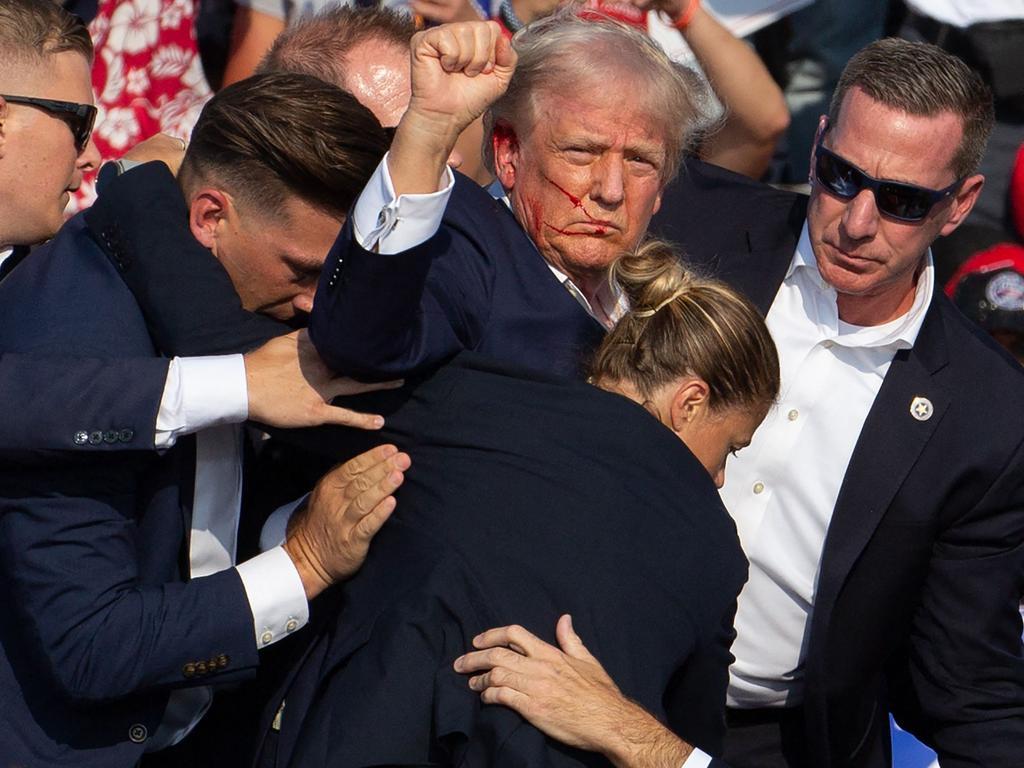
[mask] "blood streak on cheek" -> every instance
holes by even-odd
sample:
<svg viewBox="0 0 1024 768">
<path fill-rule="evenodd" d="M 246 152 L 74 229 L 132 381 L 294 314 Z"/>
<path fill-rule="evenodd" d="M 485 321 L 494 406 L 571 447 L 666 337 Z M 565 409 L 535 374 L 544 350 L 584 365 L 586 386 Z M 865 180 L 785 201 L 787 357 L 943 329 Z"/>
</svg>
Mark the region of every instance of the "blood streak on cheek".
<svg viewBox="0 0 1024 768">
<path fill-rule="evenodd" d="M 546 180 L 567 197 L 572 204 L 574 209 L 580 209 L 591 223 L 600 224 L 600 220 L 592 216 L 585 208 L 581 199 L 572 194 L 551 179 L 545 176 Z M 602 226 L 598 226 L 594 233 L 598 235 L 605 235 L 606 229 Z M 561 231 L 548 224 L 548 226 L 557 231 Z"/>
</svg>

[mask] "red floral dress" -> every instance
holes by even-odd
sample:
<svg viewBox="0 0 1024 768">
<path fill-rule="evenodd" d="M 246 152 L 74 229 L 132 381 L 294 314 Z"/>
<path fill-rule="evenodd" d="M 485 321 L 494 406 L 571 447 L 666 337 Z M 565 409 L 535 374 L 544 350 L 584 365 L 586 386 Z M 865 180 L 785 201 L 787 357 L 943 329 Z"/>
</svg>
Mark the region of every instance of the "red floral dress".
<svg viewBox="0 0 1024 768">
<path fill-rule="evenodd" d="M 194 30 L 198 0 L 100 0 L 97 14 L 89 26 L 96 51 L 91 77 L 99 108 L 93 138 L 104 161 L 118 158 L 137 143 L 159 132 L 187 138 L 211 92 L 201 66 Z M 69 215 L 91 204 L 95 197 L 95 172 L 87 176 L 68 209 Z"/>
</svg>

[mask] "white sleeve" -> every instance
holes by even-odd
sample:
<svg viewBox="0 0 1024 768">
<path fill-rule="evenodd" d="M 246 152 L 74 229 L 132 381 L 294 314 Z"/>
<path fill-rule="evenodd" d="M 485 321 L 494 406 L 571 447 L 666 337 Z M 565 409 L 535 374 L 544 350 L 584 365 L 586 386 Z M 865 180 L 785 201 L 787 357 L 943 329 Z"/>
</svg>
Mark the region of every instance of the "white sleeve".
<svg viewBox="0 0 1024 768">
<path fill-rule="evenodd" d="M 363 249 L 384 254 L 395 254 L 417 246 L 430 239 L 439 229 L 454 183 L 454 174 L 446 165 L 442 189 L 433 193 L 396 196 L 387 165 L 388 155 L 386 154 L 357 200 L 353 210 L 353 227 L 355 239 Z"/>
<path fill-rule="evenodd" d="M 266 551 L 283 544 L 287 533 L 287 526 L 294 511 L 309 498 L 309 493 L 298 499 L 283 505 L 274 511 L 267 519 L 262 527 L 259 542 L 260 551 Z"/>
<path fill-rule="evenodd" d="M 692 752 L 684 761 L 680 768 L 706 768 L 710 765 L 712 757 L 697 748 L 693 748 Z"/>
<path fill-rule="evenodd" d="M 253 617 L 257 648 L 263 648 L 293 633 L 308 622 L 309 609 L 301 579 L 290 557 L 282 547 L 276 547 L 235 566 L 246 592 Z"/>
<path fill-rule="evenodd" d="M 289 21 L 289 16 L 288 9 L 285 0 L 235 0 L 235 4 L 249 8 L 253 10 L 283 21 Z"/>
<path fill-rule="evenodd" d="M 179 437 L 216 425 L 240 423 L 248 417 L 248 399 L 244 361 L 242 355 L 173 358 L 170 362 L 166 381 L 156 420 L 155 447 L 159 449 L 171 448 Z"/>
</svg>

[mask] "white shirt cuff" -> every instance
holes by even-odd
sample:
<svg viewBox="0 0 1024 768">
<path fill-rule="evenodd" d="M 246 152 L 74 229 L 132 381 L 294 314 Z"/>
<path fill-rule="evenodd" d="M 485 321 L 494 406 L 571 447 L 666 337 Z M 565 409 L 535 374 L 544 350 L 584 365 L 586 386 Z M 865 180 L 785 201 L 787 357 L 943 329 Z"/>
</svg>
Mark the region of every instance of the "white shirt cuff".
<svg viewBox="0 0 1024 768">
<path fill-rule="evenodd" d="M 248 415 L 248 400 L 245 367 L 242 355 L 173 358 L 170 362 L 166 381 L 156 420 L 155 447 L 161 449 L 171 448 L 179 437 L 216 425 L 244 422 Z"/>
<path fill-rule="evenodd" d="M 309 610 L 302 582 L 291 559 L 282 547 L 276 547 L 235 566 L 246 592 L 253 617 L 257 648 L 263 648 L 295 632 L 308 622 Z"/>
<path fill-rule="evenodd" d="M 353 224 L 355 239 L 363 249 L 384 254 L 396 254 L 424 243 L 438 231 L 454 184 L 454 173 L 446 166 L 444 175 L 440 181 L 442 188 L 436 192 L 427 194 L 409 194 L 396 197 L 387 164 L 390 155 L 386 154 L 357 200 L 353 210 Z"/>
<path fill-rule="evenodd" d="M 712 758 L 707 754 L 697 748 L 693 748 L 692 752 L 686 759 L 680 768 L 706 768 L 710 765 Z"/>
<path fill-rule="evenodd" d="M 262 528 L 259 543 L 260 550 L 264 552 L 273 548 L 283 545 L 286 538 L 288 522 L 296 509 L 309 498 L 309 493 L 294 501 L 281 506 L 268 517 Z"/>
</svg>

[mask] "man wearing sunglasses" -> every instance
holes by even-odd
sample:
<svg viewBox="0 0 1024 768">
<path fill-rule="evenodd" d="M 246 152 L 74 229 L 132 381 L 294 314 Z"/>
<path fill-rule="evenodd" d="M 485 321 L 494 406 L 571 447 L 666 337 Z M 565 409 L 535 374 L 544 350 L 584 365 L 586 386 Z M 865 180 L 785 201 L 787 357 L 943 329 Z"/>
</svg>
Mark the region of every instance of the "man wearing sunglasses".
<svg viewBox="0 0 1024 768">
<path fill-rule="evenodd" d="M 752 219 L 750 243 L 719 254 L 711 265 L 761 306 L 780 352 L 781 400 L 731 466 L 722 497 L 735 521 L 751 570 L 738 603 L 729 690 L 724 758 L 733 768 L 884 768 L 891 763 L 888 713 L 937 751 L 943 768 L 1019 766 L 1024 749 L 1024 666 L 1018 605 L 1024 586 L 1024 381 L 1020 367 L 963 317 L 935 285 L 930 245 L 966 219 L 984 182 L 976 169 L 992 124 L 991 96 L 976 74 L 934 46 L 884 39 L 860 51 L 845 69 L 828 116 L 821 119 L 812 161 L 810 199 L 768 191 L 722 175 L 674 209 L 681 232 L 699 233 Z M 624 735 L 605 724 L 629 721 L 634 705 L 622 699 L 577 637 L 560 630 L 561 652 L 539 641 L 526 643 L 506 628 L 483 635 L 456 668 L 471 675 L 486 701 L 508 704 L 555 737 L 614 757 L 622 752 Z M 665 743 L 654 724 L 649 735 L 626 734 L 630 745 Z M 647 765 L 679 768 L 678 763 L 659 761 L 652 749 Z"/>
</svg>

